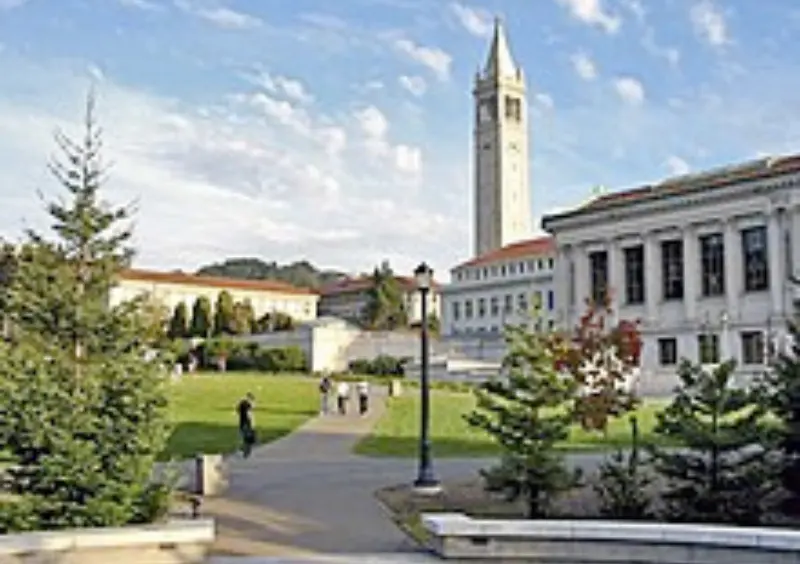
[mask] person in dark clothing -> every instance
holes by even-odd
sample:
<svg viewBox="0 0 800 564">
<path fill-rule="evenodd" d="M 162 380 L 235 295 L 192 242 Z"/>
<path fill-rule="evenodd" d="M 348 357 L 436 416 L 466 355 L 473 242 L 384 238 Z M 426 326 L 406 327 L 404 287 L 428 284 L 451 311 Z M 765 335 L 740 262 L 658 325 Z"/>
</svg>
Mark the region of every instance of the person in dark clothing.
<svg viewBox="0 0 800 564">
<path fill-rule="evenodd" d="M 320 413 L 325 416 L 329 410 L 329 396 L 332 388 L 332 384 L 328 376 L 324 376 L 320 382 L 319 388 L 321 399 L 321 406 Z"/>
<path fill-rule="evenodd" d="M 249 457 L 256 439 L 252 412 L 254 405 L 254 397 L 252 393 L 248 393 L 238 404 L 237 409 L 239 420 L 239 430 L 242 443 L 242 453 L 245 458 Z"/>
</svg>

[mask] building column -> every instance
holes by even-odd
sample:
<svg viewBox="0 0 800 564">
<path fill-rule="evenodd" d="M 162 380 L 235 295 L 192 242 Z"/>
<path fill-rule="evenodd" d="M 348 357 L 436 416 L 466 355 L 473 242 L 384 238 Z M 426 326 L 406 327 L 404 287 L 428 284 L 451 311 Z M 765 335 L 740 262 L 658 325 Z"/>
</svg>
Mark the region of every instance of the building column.
<svg viewBox="0 0 800 564">
<path fill-rule="evenodd" d="M 693 225 L 688 225 L 683 227 L 683 265 L 685 318 L 690 323 L 696 321 L 696 302 L 698 295 L 698 283 L 700 279 L 700 267 L 697 250 L 697 239 L 695 230 Z"/>
<path fill-rule="evenodd" d="M 625 302 L 625 289 L 624 270 L 623 265 L 624 259 L 621 252 L 619 240 L 615 238 L 607 239 L 606 246 L 608 257 L 608 288 L 611 299 L 610 303 L 611 311 L 608 322 L 612 326 L 616 326 L 620 317 L 620 308 Z"/>
<path fill-rule="evenodd" d="M 569 247 L 560 245 L 556 242 L 556 250 L 553 288 L 555 300 L 555 312 L 558 325 L 562 327 L 568 327 L 567 321 L 571 307 L 570 299 L 571 295 L 571 286 L 573 282 L 570 278 L 570 271 L 569 264 L 570 258 Z M 546 312 L 547 305 L 547 301 L 546 289 L 542 296 L 541 304 L 542 312 Z"/>
<path fill-rule="evenodd" d="M 767 233 L 768 245 L 769 274 L 771 305 L 771 311 L 773 315 L 779 316 L 783 315 L 783 301 L 784 291 L 786 284 L 786 275 L 784 265 L 784 260 L 785 254 L 783 250 L 782 221 L 782 217 L 783 211 L 772 210 L 768 217 Z"/>
<path fill-rule="evenodd" d="M 661 263 L 659 253 L 659 242 L 656 237 L 654 232 L 647 232 L 644 238 L 644 266 L 645 270 L 644 275 L 646 313 L 648 324 L 654 325 L 658 317 L 658 305 L 661 301 L 660 292 L 660 282 L 663 276 Z"/>
<path fill-rule="evenodd" d="M 728 315 L 728 319 L 731 323 L 738 319 L 739 302 L 741 298 L 741 292 L 743 273 L 743 260 L 742 246 L 738 234 L 735 221 L 728 219 L 724 224 L 724 254 L 725 260 L 724 269 L 724 277 L 726 304 L 726 311 Z"/>
<path fill-rule="evenodd" d="M 582 315 L 585 309 L 585 302 L 589 295 L 590 277 L 587 251 L 583 245 L 576 245 L 573 249 L 572 257 L 574 262 L 575 292 L 575 302 L 572 306 L 577 313 L 576 319 Z"/>
</svg>

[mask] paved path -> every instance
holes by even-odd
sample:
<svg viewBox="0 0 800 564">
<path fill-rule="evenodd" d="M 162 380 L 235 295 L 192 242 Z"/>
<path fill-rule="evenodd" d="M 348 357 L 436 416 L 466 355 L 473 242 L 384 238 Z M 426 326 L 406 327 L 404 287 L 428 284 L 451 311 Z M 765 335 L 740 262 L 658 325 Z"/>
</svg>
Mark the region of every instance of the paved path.
<svg viewBox="0 0 800 564">
<path fill-rule="evenodd" d="M 385 409 L 385 392 L 379 390 L 368 417 L 329 415 L 312 419 L 293 433 L 273 443 L 257 448 L 249 459 L 230 458 L 230 489 L 223 497 L 206 500 L 202 511 L 216 519 L 218 539 L 215 550 L 219 554 L 246 556 L 314 557 L 323 554 L 363 554 L 367 562 L 368 554 L 405 552 L 416 549 L 393 524 L 374 496 L 374 492 L 384 486 L 413 481 L 416 473 L 415 461 L 411 459 L 375 459 L 353 455 L 351 451 L 356 442 L 370 431 Z M 449 460 L 436 462 L 436 470 L 439 477 L 446 480 L 469 479 L 488 464 L 486 460 Z"/>
</svg>

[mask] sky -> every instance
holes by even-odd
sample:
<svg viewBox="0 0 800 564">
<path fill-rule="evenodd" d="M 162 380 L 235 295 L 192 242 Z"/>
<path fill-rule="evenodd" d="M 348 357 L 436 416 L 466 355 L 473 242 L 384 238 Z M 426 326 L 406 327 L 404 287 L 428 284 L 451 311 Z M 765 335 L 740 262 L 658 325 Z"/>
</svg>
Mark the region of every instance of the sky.
<svg viewBox="0 0 800 564">
<path fill-rule="evenodd" d="M 63 195 L 45 166 L 54 151 L 53 130 L 78 136 L 87 90 L 95 87 L 110 173 L 105 199 L 117 204 L 136 203 L 137 267 L 188 270 L 230 257 L 252 257 L 283 262 L 306 259 L 320 267 L 366 272 L 385 258 L 401 273 L 426 260 L 440 275 L 470 255 L 472 243 L 472 88 L 475 72 L 486 60 L 494 14 L 503 16 L 513 54 L 528 81 L 532 207 L 534 217 L 582 204 L 598 185 L 612 191 L 770 154 L 800 153 L 800 42 L 800 6 L 789 0 L 393 0 L 0 0 L 0 236 L 14 239 L 27 227 L 47 227 L 42 201 Z"/>
</svg>

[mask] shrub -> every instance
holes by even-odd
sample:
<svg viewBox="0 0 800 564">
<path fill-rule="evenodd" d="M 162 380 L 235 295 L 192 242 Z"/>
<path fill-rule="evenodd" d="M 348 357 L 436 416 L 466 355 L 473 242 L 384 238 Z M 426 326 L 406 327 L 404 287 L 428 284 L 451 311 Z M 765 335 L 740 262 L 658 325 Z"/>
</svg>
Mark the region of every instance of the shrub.
<svg viewBox="0 0 800 564">
<path fill-rule="evenodd" d="M 397 357 L 382 354 L 372 359 L 357 359 L 350 362 L 349 367 L 350 372 L 375 376 L 382 376 L 403 377 L 406 363 L 410 360 L 408 357 Z"/>
</svg>

